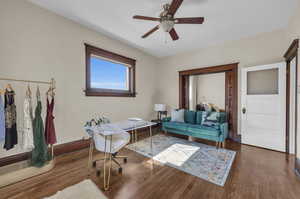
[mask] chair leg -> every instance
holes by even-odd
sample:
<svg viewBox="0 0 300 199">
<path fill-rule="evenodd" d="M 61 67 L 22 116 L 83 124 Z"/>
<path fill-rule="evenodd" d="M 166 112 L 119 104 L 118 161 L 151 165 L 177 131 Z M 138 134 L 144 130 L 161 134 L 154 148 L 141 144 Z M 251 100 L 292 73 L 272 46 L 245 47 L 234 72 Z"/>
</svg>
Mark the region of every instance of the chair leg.
<svg viewBox="0 0 300 199">
<path fill-rule="evenodd" d="M 120 168 L 121 168 L 121 164 L 114 158 L 112 159 L 119 167 Z"/>
</svg>

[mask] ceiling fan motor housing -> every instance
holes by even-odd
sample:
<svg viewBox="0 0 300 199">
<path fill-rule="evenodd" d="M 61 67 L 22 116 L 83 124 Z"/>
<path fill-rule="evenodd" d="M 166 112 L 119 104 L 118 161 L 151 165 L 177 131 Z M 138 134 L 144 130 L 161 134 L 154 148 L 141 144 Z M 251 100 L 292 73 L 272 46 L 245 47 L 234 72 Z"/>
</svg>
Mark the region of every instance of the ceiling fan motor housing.
<svg viewBox="0 0 300 199">
<path fill-rule="evenodd" d="M 170 32 L 170 31 L 174 26 L 175 22 L 172 20 L 162 20 L 160 24 L 160 28 L 164 31 L 166 32 Z"/>
<path fill-rule="evenodd" d="M 160 25 L 159 25 L 161 29 L 165 32 L 170 32 L 170 31 L 174 26 L 175 22 L 173 21 L 175 21 L 172 15 L 169 14 L 169 12 L 170 4 L 167 4 L 163 5 L 163 7 L 164 11 L 160 14 Z"/>
</svg>

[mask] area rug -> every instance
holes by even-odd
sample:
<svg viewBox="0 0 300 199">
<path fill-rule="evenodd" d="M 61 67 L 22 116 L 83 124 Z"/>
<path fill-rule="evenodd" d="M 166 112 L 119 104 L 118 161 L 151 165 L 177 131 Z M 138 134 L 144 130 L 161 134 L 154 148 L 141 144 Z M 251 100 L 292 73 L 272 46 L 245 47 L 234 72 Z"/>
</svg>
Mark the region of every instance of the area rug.
<svg viewBox="0 0 300 199">
<path fill-rule="evenodd" d="M 108 199 L 105 196 L 91 180 L 85 180 L 81 182 L 56 193 L 56 194 L 50 197 L 44 198 L 45 199 Z"/>
<path fill-rule="evenodd" d="M 153 159 L 163 164 L 180 170 L 203 179 L 220 186 L 224 186 L 226 180 L 229 173 L 236 154 L 236 152 L 230 150 L 224 149 L 217 149 L 216 147 L 207 145 L 178 138 L 170 136 L 160 135 L 156 135 L 152 137 L 153 139 Z M 129 145 L 126 148 L 130 149 L 147 157 L 151 157 L 150 138 L 145 139 L 140 141 Z"/>
</svg>

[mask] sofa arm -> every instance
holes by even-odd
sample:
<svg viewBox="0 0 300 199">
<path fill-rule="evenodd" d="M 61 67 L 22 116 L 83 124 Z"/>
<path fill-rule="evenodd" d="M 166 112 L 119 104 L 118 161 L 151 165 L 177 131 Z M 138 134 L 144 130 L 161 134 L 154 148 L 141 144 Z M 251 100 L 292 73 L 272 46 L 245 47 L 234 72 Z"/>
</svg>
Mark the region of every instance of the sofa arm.
<svg viewBox="0 0 300 199">
<path fill-rule="evenodd" d="M 224 142 L 228 136 L 228 123 L 223 123 L 221 124 L 220 125 L 220 129 L 221 133 L 220 136 L 220 140 L 218 141 L 223 142 Z"/>
<path fill-rule="evenodd" d="M 171 117 L 166 117 L 162 119 L 162 122 L 170 122 L 171 121 Z"/>
</svg>

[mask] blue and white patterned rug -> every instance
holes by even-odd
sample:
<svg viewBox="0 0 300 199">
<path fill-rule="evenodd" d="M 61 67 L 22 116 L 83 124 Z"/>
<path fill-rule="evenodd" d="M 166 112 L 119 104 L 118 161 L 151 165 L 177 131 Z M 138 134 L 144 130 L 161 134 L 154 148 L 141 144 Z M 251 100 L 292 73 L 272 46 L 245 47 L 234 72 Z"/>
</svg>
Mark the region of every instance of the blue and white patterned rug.
<svg viewBox="0 0 300 199">
<path fill-rule="evenodd" d="M 223 187 L 225 183 L 235 157 L 236 152 L 230 150 L 224 149 L 216 149 L 216 147 L 210 146 L 203 144 L 182 139 L 170 136 L 160 135 L 154 135 L 153 138 L 153 159 L 163 164 L 180 170 Z M 140 141 L 129 145 L 126 148 L 137 152 L 147 157 L 151 157 L 150 138 L 145 139 Z"/>
</svg>

